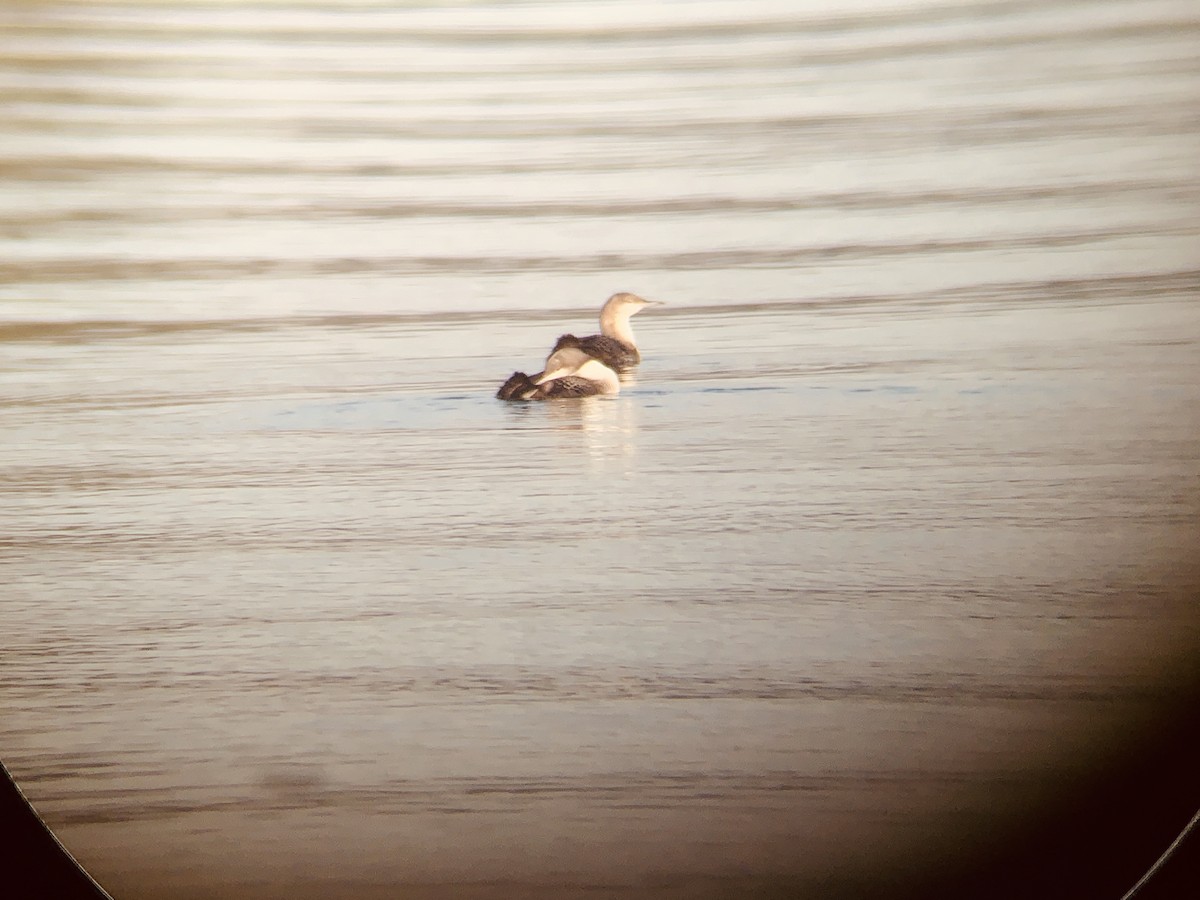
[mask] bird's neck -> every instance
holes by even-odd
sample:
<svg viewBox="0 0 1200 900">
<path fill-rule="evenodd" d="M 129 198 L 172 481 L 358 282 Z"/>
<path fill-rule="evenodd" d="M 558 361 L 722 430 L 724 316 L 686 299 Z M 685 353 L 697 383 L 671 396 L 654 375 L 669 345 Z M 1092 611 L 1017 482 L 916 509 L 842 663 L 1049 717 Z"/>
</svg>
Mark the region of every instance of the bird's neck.
<svg viewBox="0 0 1200 900">
<path fill-rule="evenodd" d="M 622 343 L 633 348 L 637 347 L 633 331 L 631 327 L 629 313 L 615 310 L 605 310 L 601 316 L 600 323 L 601 333 Z"/>
</svg>

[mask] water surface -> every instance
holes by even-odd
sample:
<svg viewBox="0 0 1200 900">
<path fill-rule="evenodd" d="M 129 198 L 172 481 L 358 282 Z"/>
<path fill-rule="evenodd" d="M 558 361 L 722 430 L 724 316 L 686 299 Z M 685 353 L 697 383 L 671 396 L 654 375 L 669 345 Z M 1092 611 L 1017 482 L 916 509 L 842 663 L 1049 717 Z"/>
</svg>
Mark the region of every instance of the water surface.
<svg viewBox="0 0 1200 900">
<path fill-rule="evenodd" d="M 1080 777 L 1190 691 L 1200 640 L 1196 566 L 1200 316 L 1197 15 L 1192 3 L 862 3 L 341 5 L 25 3 L 0 13 L 0 338 L 4 761 L 69 848 L 115 897 L 628 896 L 834 895 L 949 867 L 1028 822 L 1053 786 Z M 634 320 L 646 360 L 616 399 L 506 406 L 491 395 L 512 369 L 534 370 L 558 333 L 592 329 L 599 303 L 619 289 L 668 302 Z"/>
</svg>

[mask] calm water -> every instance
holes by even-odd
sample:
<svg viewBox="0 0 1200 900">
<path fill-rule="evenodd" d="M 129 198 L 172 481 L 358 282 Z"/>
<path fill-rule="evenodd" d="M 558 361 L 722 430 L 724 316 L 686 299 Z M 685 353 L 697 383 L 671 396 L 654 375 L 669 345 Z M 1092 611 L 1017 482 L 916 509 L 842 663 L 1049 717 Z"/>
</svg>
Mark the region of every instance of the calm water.
<svg viewBox="0 0 1200 900">
<path fill-rule="evenodd" d="M 1192 2 L 635 3 L 618 0 L 541 5 L 21 3 L 0 11 L 0 612 L 0 751 L 25 792 L 75 855 L 115 897 L 725 897 L 769 890 L 823 897 L 940 864 L 1016 822 L 1055 781 L 1071 777 L 1177 698 L 1200 649 L 1200 490 L 1200 13 Z M 559 332 L 590 330 L 601 301 L 619 289 L 667 301 L 634 321 L 646 360 L 616 399 L 506 406 L 491 395 L 512 369 L 534 370 Z"/>
</svg>

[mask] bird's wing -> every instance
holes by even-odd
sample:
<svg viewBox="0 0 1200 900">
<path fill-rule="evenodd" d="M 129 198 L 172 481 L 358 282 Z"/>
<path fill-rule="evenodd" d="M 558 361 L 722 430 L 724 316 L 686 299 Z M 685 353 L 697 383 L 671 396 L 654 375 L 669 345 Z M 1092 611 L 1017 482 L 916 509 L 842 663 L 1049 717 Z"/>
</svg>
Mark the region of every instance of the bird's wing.
<svg viewBox="0 0 1200 900">
<path fill-rule="evenodd" d="M 639 361 L 636 351 L 614 338 L 599 334 L 586 336 L 581 338 L 571 334 L 565 334 L 559 337 L 550 354 L 566 347 L 581 349 L 590 356 L 601 361 L 611 368 L 618 369 L 632 365 Z"/>
<path fill-rule="evenodd" d="M 601 386 L 597 383 L 585 378 L 574 376 L 566 376 L 543 383 L 540 388 L 546 398 L 570 398 L 591 396 L 601 393 Z"/>
</svg>

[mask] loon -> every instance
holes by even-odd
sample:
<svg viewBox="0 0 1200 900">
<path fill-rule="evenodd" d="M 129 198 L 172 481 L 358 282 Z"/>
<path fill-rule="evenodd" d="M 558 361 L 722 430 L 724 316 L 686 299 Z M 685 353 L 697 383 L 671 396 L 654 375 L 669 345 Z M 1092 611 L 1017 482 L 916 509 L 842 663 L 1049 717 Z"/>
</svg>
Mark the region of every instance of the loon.
<svg viewBox="0 0 1200 900">
<path fill-rule="evenodd" d="M 600 311 L 600 334 L 580 337 L 570 334 L 560 336 L 552 351 L 568 348 L 577 348 L 612 369 L 619 371 L 639 363 L 641 359 L 630 323 L 630 318 L 649 305 L 658 305 L 657 301 L 646 300 L 634 294 L 622 292 L 611 295 Z"/>
<path fill-rule="evenodd" d="M 517 371 L 501 386 L 496 396 L 500 399 L 516 401 L 579 398 L 603 394 L 617 394 L 620 389 L 619 377 L 614 370 L 577 347 L 566 347 L 556 350 L 547 358 L 544 370 L 533 377 Z"/>
</svg>

